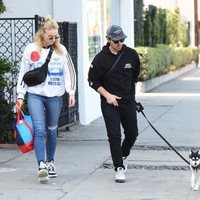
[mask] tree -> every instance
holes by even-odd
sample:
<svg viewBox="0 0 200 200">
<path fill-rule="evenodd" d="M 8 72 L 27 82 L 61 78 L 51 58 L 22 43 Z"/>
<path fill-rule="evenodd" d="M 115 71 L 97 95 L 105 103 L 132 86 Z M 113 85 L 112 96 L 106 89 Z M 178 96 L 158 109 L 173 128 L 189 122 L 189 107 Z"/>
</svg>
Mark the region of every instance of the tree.
<svg viewBox="0 0 200 200">
<path fill-rule="evenodd" d="M 176 9 L 174 12 L 168 11 L 167 16 L 167 35 L 166 33 L 167 39 L 167 44 L 171 44 L 177 46 L 184 45 L 182 46 L 187 46 L 187 31 L 186 24 L 181 20 L 180 15 L 179 9 Z"/>
<path fill-rule="evenodd" d="M 3 0 L 0 0 L 0 14 L 1 14 L 6 11 L 6 8 L 3 2 Z"/>
<path fill-rule="evenodd" d="M 143 26 L 144 28 L 143 12 L 143 0 L 134 0 L 134 30 L 135 42 L 135 46 L 140 46 L 144 45 L 144 30 Z"/>
<path fill-rule="evenodd" d="M 11 102 L 6 98 L 6 94 L 12 92 L 12 91 L 7 90 L 7 89 L 9 85 L 9 81 L 6 76 L 7 73 L 12 74 L 17 72 L 17 69 L 14 64 L 3 58 L 0 58 L 0 109 L 1 113 L 0 118 L 0 143 L 10 143 L 14 141 L 13 134 L 13 130 L 12 126 L 14 117 L 13 108 L 13 102 Z M 1 14 L 6 11 L 6 8 L 2 0 L 0 0 L 0 14 Z"/>
</svg>

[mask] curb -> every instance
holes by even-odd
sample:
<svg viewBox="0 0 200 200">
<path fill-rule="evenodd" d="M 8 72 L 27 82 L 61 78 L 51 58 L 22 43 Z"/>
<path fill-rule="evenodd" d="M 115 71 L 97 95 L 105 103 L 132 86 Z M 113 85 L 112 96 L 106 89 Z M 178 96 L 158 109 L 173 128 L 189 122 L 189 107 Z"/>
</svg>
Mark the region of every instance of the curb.
<svg viewBox="0 0 200 200">
<path fill-rule="evenodd" d="M 173 72 L 168 73 L 168 74 L 157 77 L 143 82 L 138 82 L 136 86 L 136 93 L 142 93 L 147 92 L 157 87 L 162 84 L 174 79 L 192 70 L 197 67 L 196 63 L 191 63 Z"/>
<path fill-rule="evenodd" d="M 18 147 L 15 143 L 11 144 L 6 144 L 0 143 L 0 149 L 17 149 Z"/>
</svg>

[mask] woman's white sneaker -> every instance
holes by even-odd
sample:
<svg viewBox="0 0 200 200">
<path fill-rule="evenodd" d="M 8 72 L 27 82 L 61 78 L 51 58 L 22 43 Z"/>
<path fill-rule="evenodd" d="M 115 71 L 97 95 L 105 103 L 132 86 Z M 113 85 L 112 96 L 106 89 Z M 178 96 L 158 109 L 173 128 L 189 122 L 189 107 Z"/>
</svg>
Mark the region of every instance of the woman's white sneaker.
<svg viewBox="0 0 200 200">
<path fill-rule="evenodd" d="M 124 183 L 126 181 L 126 177 L 124 171 L 125 171 L 123 167 L 118 167 L 116 173 L 115 178 L 115 182 L 122 183 Z"/>
<path fill-rule="evenodd" d="M 56 169 L 53 161 L 49 161 L 51 162 L 48 162 L 48 172 L 49 178 L 56 178 L 57 176 Z"/>
<path fill-rule="evenodd" d="M 47 166 L 43 161 L 40 161 L 38 174 L 38 178 L 41 183 L 49 182 L 47 181 L 49 180 Z"/>
</svg>

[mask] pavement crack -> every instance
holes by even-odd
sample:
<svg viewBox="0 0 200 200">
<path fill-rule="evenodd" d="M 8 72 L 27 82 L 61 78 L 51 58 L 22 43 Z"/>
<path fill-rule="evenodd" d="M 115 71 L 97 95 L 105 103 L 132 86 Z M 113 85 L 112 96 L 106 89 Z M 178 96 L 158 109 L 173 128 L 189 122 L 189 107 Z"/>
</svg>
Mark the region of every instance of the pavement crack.
<svg viewBox="0 0 200 200">
<path fill-rule="evenodd" d="M 132 169 L 147 170 L 172 170 L 176 171 L 174 170 L 178 171 L 180 170 L 184 171 L 188 171 L 190 170 L 189 166 L 180 166 L 172 165 L 174 166 L 164 165 L 151 165 L 147 164 L 149 165 L 143 164 L 129 164 L 128 167 L 128 169 Z M 112 169 L 113 167 L 113 165 L 109 163 L 105 163 L 101 166 L 104 168 L 108 169 Z"/>
<path fill-rule="evenodd" d="M 151 150 L 155 151 L 153 150 L 158 151 L 174 151 L 168 146 L 163 146 L 159 145 L 161 146 L 153 145 L 134 145 L 132 149 L 135 150 Z M 190 151 L 192 149 L 197 149 L 200 147 L 190 146 L 174 146 L 175 149 L 179 151 Z"/>
<path fill-rule="evenodd" d="M 20 154 L 20 155 L 15 156 L 5 161 L 1 161 L 0 164 L 1 166 L 1 164 L 5 164 L 18 158 L 24 154 Z"/>
</svg>

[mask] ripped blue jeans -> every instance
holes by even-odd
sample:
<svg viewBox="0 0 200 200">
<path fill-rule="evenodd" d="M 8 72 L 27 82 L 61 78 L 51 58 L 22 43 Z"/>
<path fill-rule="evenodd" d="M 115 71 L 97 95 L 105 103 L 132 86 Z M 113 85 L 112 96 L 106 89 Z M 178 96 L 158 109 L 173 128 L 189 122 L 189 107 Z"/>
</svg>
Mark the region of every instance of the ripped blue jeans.
<svg viewBox="0 0 200 200">
<path fill-rule="evenodd" d="M 34 147 L 36 158 L 38 162 L 43 161 L 47 161 L 54 160 L 55 153 L 56 149 L 57 140 L 58 122 L 62 106 L 62 97 L 47 97 L 34 94 L 30 93 L 28 93 L 28 109 L 32 119 L 34 128 Z"/>
</svg>

